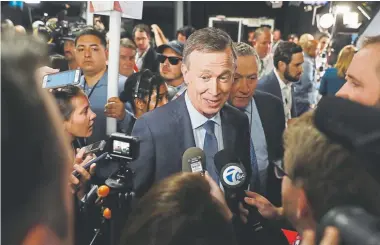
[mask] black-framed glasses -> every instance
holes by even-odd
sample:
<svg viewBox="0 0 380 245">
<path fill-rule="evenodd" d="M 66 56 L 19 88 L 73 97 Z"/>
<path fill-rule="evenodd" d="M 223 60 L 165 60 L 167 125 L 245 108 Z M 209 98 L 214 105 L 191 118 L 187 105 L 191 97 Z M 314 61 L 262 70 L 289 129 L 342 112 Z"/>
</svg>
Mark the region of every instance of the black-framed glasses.
<svg viewBox="0 0 380 245">
<path fill-rule="evenodd" d="M 169 57 L 161 54 L 157 54 L 157 58 L 160 63 L 164 63 L 166 60 L 167 59 L 168 59 L 170 64 L 172 65 L 176 65 L 180 62 L 178 61 L 182 61 L 182 58 L 176 57 Z"/>
<path fill-rule="evenodd" d="M 275 176 L 279 179 L 281 179 L 285 176 L 289 176 L 288 177 L 290 176 L 284 171 L 284 167 L 283 160 L 278 160 L 273 162 L 275 167 L 274 172 L 275 172 Z"/>
</svg>

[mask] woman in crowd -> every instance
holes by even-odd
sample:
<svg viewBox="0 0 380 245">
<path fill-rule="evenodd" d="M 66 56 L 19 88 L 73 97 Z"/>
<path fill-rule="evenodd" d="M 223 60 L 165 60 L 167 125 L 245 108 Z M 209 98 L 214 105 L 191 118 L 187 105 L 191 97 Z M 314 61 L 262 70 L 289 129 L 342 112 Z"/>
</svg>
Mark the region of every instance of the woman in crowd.
<svg viewBox="0 0 380 245">
<path fill-rule="evenodd" d="M 205 176 L 195 173 L 180 173 L 165 179 L 157 184 L 141 199 L 132 212 L 127 224 L 122 234 L 120 245 L 156 244 L 169 245 L 181 244 L 182 245 L 207 245 L 216 244 L 221 245 L 225 244 L 232 245 L 236 244 L 231 221 L 232 219 L 232 214 L 227 205 L 222 191 L 207 173 Z"/>
<path fill-rule="evenodd" d="M 145 113 L 168 103 L 168 90 L 165 81 L 159 76 L 154 74 L 149 70 L 144 70 L 133 74 L 129 76 L 124 86 L 124 91 L 121 92 L 120 96 L 120 100 L 127 104 L 131 111 L 127 110 L 130 122 L 126 133 L 130 134 L 133 128 L 133 126 L 137 118 L 141 117 Z"/>
<path fill-rule="evenodd" d="M 322 78 L 319 90 L 319 92 L 322 96 L 329 95 L 335 95 L 344 84 L 346 82 L 345 78 L 346 72 L 351 62 L 356 51 L 356 48 L 352 45 L 347 45 L 340 51 L 336 65 L 332 68 L 328 68 Z"/>
</svg>

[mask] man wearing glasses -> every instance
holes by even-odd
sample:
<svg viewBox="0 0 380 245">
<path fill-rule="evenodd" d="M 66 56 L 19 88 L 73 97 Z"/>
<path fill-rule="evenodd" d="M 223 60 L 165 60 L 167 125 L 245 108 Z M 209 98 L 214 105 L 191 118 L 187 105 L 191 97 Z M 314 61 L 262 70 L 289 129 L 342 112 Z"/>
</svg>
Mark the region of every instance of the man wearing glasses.
<svg viewBox="0 0 380 245">
<path fill-rule="evenodd" d="M 157 58 L 160 64 L 160 75 L 163 77 L 167 84 L 169 89 L 169 100 L 173 100 L 177 98 L 186 90 L 186 86 L 184 82 L 184 78 L 181 69 L 183 54 L 184 44 L 176 40 L 172 41 L 162 45 L 157 48 Z"/>
<path fill-rule="evenodd" d="M 308 232 L 314 232 L 320 220 L 327 211 L 338 206 L 354 206 L 361 207 L 373 215 L 380 215 L 380 199 L 379 195 L 380 185 L 363 165 L 363 160 L 358 158 L 354 152 L 331 140 L 314 126 L 314 112 L 307 112 L 286 129 L 284 135 L 284 146 L 285 150 L 284 159 L 275 162 L 275 173 L 278 178 L 282 178 L 282 207 L 276 207 L 261 195 L 253 192 L 247 192 L 246 203 L 257 207 L 260 213 L 267 219 L 279 219 L 286 218 L 303 237 Z"/>
</svg>

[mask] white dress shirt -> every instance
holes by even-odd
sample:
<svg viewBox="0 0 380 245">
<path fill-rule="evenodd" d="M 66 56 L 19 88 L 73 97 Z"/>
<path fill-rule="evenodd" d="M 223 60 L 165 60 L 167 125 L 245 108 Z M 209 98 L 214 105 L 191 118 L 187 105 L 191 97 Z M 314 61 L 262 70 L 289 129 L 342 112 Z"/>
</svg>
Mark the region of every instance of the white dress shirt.
<svg viewBox="0 0 380 245">
<path fill-rule="evenodd" d="M 142 55 L 140 57 L 139 51 L 137 52 L 136 53 L 135 59 L 136 67 L 137 65 L 139 72 L 142 68 L 144 59 L 146 55 L 150 48 L 150 46 L 148 46 L 148 47 Z"/>
<path fill-rule="evenodd" d="M 284 109 L 285 117 L 285 122 L 286 122 L 290 119 L 291 119 L 292 98 L 292 83 L 290 83 L 286 84 L 280 77 L 277 72 L 275 68 L 274 71 L 280 86 L 282 95 Z"/>
<path fill-rule="evenodd" d="M 204 123 L 206 123 L 206 121 L 211 120 L 215 122 L 214 132 L 217 140 L 218 142 L 218 151 L 223 150 L 224 148 L 222 132 L 221 121 L 220 113 L 219 112 L 213 117 L 209 119 L 196 110 L 189 98 L 187 91 L 185 95 L 185 100 L 187 108 L 190 118 L 192 126 L 196 147 L 198 147 L 203 150 L 206 131 L 203 127 Z"/>
</svg>

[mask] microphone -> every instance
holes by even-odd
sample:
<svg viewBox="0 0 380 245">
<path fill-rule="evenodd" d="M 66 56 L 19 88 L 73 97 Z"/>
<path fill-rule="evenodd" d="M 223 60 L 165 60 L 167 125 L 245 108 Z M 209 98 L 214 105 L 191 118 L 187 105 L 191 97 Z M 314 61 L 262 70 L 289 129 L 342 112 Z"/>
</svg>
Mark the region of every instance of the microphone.
<svg viewBox="0 0 380 245">
<path fill-rule="evenodd" d="M 220 175 L 220 179 L 222 184 L 225 189 L 226 199 L 230 207 L 231 204 L 231 209 L 238 213 L 238 202 L 242 202 L 244 207 L 249 210 L 248 223 L 252 230 L 256 232 L 260 231 L 263 227 L 261 223 L 261 216 L 256 208 L 247 205 L 244 201 L 245 193 L 243 188 L 240 188 L 247 182 L 247 173 L 243 165 L 238 158 L 235 157 L 230 151 L 226 150 L 221 150 L 215 154 L 214 160 L 216 168 L 218 169 Z"/>
<path fill-rule="evenodd" d="M 225 190 L 226 199 L 231 211 L 237 214 L 240 213 L 238 206 L 239 201 L 243 204 L 244 208 L 249 210 L 248 223 L 244 229 L 246 232 L 239 237 L 244 242 L 248 240 L 254 244 L 273 244 L 282 245 L 289 244 L 281 229 L 263 218 L 256 207 L 250 206 L 244 202 L 245 193 L 244 186 L 248 180 L 246 170 L 239 158 L 234 155 L 230 150 L 221 150 L 215 154 L 214 159 L 215 165 L 219 173 L 221 182 Z"/>
<path fill-rule="evenodd" d="M 318 235 L 317 237 L 318 241 L 322 240 L 323 233 L 324 229 L 328 226 L 333 226 L 339 229 L 340 236 L 341 240 L 341 244 L 348 245 L 360 244 L 365 245 L 378 245 L 380 240 L 380 218 L 372 215 L 367 212 L 363 209 L 359 207 L 346 206 L 344 207 L 337 207 L 332 209 L 326 214 L 323 217 L 320 224 L 317 229 Z"/>
<path fill-rule="evenodd" d="M 380 158 L 380 110 L 376 108 L 366 106 L 341 98 L 333 96 L 326 96 L 320 101 L 316 110 L 315 111 L 314 123 L 317 129 L 333 140 L 341 144 L 348 149 L 360 153 L 364 156 L 368 155 L 371 159 L 376 160 Z"/>
<path fill-rule="evenodd" d="M 183 155 L 182 160 L 182 172 L 190 172 L 194 173 L 199 172 L 204 173 L 206 169 L 205 158 L 206 160 L 205 154 L 203 150 L 197 147 L 191 147 L 186 150 Z"/>
</svg>

